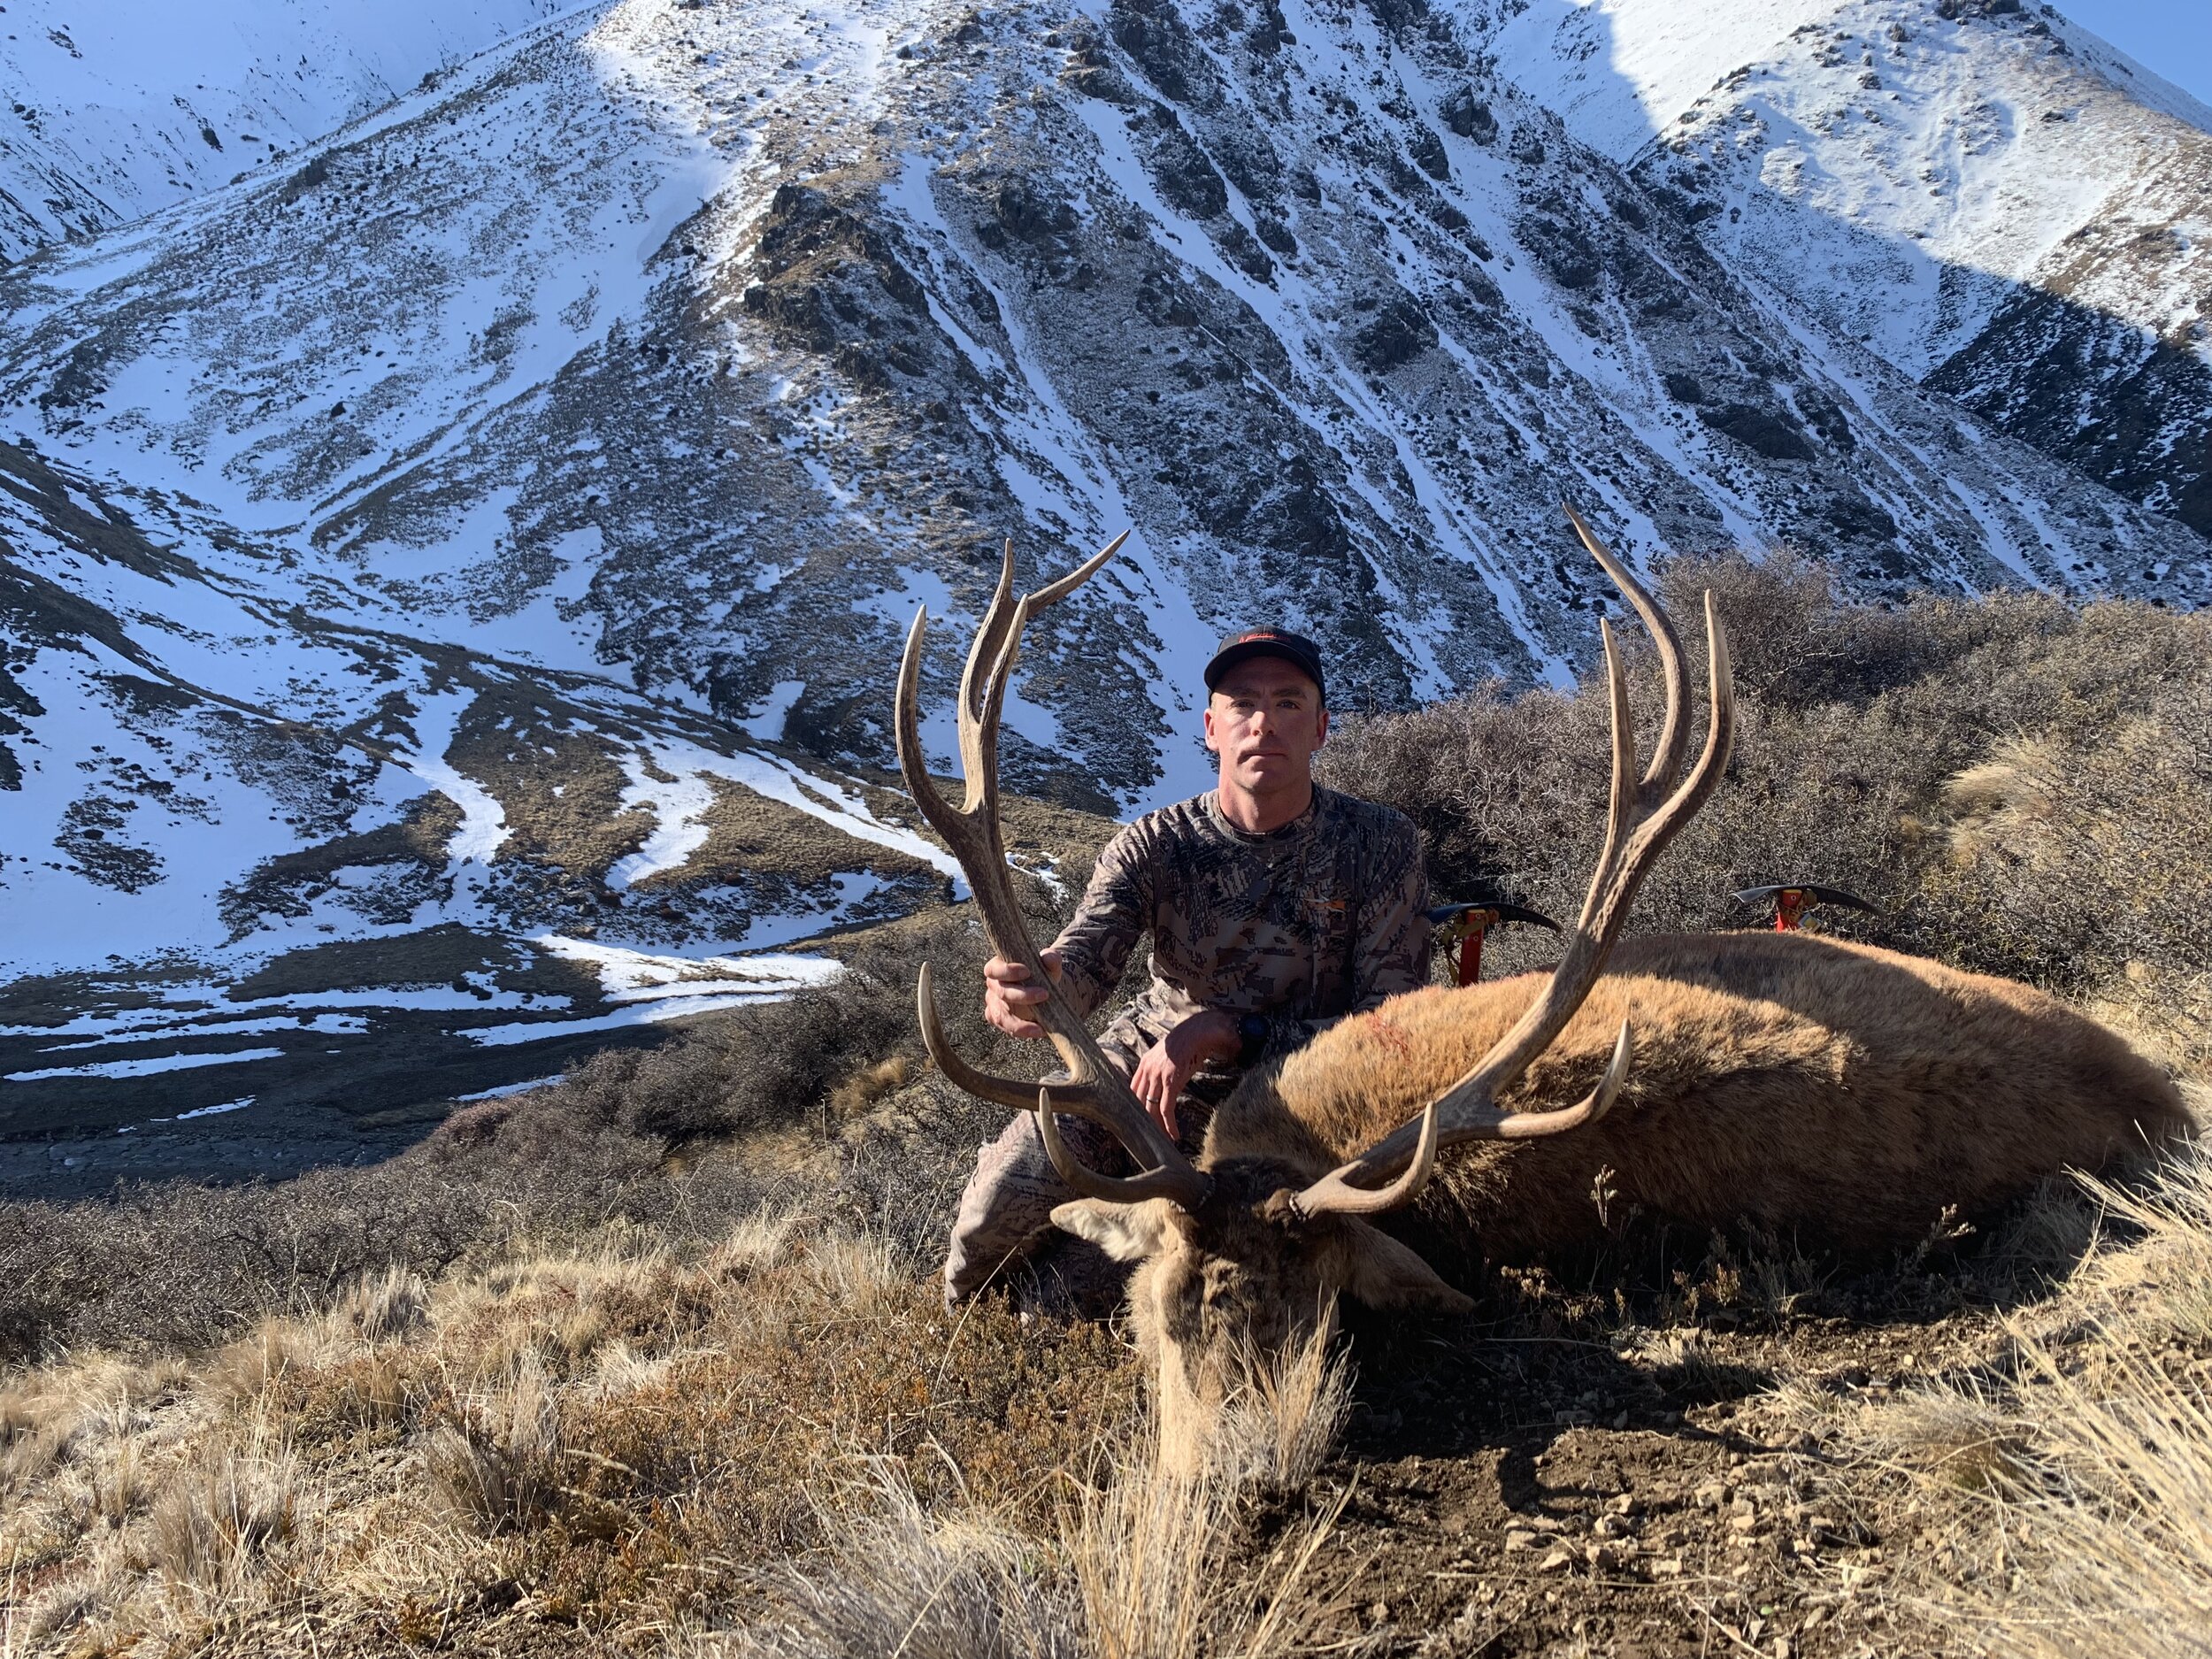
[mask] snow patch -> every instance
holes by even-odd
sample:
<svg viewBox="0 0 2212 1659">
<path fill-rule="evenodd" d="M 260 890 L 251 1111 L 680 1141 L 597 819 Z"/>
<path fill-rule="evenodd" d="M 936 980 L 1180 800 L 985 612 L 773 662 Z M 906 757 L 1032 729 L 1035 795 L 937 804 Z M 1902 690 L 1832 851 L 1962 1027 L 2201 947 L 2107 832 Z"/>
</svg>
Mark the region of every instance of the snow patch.
<svg viewBox="0 0 2212 1659">
<path fill-rule="evenodd" d="M 502 804 L 478 783 L 461 773 L 446 760 L 460 718 L 477 699 L 472 691 L 423 698 L 413 722 L 419 747 L 405 763 L 414 775 L 445 795 L 463 810 L 463 821 L 446 844 L 446 856 L 454 866 L 488 864 L 509 835 Z"/>
<path fill-rule="evenodd" d="M 265 1048 L 213 1054 L 190 1054 L 89 1064 L 78 1066 L 44 1069 L 9 1074 L 6 1080 L 19 1082 L 72 1077 L 94 1077 L 117 1079 L 144 1077 L 168 1071 L 256 1061 L 280 1056 L 287 1051 L 278 1048 Z"/>
<path fill-rule="evenodd" d="M 458 1103 L 468 1103 L 488 1100 L 505 1098 L 558 1084 L 565 1080 L 565 1074 L 555 1074 L 501 1086 L 454 1097 Z"/>
<path fill-rule="evenodd" d="M 789 713 L 806 689 L 806 681 L 798 680 L 778 681 L 772 686 L 760 711 L 743 719 L 740 724 L 754 739 L 772 742 L 781 741 Z"/>
<path fill-rule="evenodd" d="M 181 1122 L 212 1116 L 226 1114 L 242 1110 L 253 1105 L 256 1097 L 250 1095 L 235 1101 L 211 1105 L 177 1114 L 173 1119 L 156 1120 Z"/>
</svg>

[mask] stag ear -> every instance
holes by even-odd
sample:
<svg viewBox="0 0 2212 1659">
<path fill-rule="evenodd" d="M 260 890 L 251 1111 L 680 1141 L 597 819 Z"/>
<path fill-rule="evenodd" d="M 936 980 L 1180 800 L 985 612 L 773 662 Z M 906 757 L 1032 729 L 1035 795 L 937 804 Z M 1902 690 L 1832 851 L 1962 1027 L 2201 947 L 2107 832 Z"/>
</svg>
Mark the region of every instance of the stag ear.
<svg viewBox="0 0 2212 1659">
<path fill-rule="evenodd" d="M 1472 1300 L 1444 1282 L 1421 1256 L 1403 1243 L 1366 1223 L 1347 1218 L 1344 1225 L 1350 1236 L 1344 1240 L 1348 1269 L 1344 1286 L 1345 1293 L 1370 1308 L 1458 1314 L 1473 1310 Z"/>
<path fill-rule="evenodd" d="M 1131 1203 L 1087 1198 L 1058 1205 L 1051 1211 L 1051 1221 L 1059 1228 L 1097 1245 L 1113 1260 L 1125 1263 L 1139 1263 L 1159 1252 L 1169 1236 L 1171 1203 L 1164 1198 Z"/>
</svg>

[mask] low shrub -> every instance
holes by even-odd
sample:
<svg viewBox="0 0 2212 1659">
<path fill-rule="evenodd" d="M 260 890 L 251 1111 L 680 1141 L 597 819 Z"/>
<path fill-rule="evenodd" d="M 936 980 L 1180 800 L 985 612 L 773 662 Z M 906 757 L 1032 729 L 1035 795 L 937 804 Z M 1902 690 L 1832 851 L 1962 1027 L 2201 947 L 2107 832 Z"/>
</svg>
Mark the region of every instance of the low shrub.
<svg viewBox="0 0 2212 1659">
<path fill-rule="evenodd" d="M 1655 868 L 1638 901 L 1639 926 L 1675 932 L 1759 925 L 1764 914 L 1732 902 L 1736 889 L 1798 880 L 1847 887 L 1880 906 L 1879 917 L 1822 910 L 1823 929 L 2080 994 L 2129 971 L 2182 984 L 2212 958 L 2212 849 L 2204 806 L 2212 780 L 2212 619 L 2121 601 L 2073 608 L 2047 596 L 2001 593 L 1975 601 L 1927 596 L 1888 609 L 1847 603 L 1822 566 L 1782 555 L 1758 565 L 1739 557 L 1671 565 L 1659 584 L 1694 662 L 1703 655 L 1701 592 L 1712 590 L 1735 657 L 1739 729 L 1726 782 Z M 1609 722 L 1600 681 L 1588 679 L 1573 692 L 1509 695 L 1499 686 L 1411 713 L 1349 720 L 1322 753 L 1324 779 L 1400 807 L 1420 828 L 1439 900 L 1497 894 L 1571 919 L 1599 855 L 1609 758 Z M 1632 703 L 1647 754 L 1661 704 L 1655 654 L 1647 644 L 1629 651 Z M 1542 939 L 1505 934 L 1498 944 L 1506 968 L 1549 958 Z"/>
<path fill-rule="evenodd" d="M 267 1313 L 321 1305 L 349 1284 L 389 1268 L 433 1276 L 469 1255 L 520 1239 L 575 1235 L 615 1221 L 650 1222 L 676 1234 L 704 1235 L 758 1199 L 762 1185 L 729 1164 L 673 1183 L 663 1171 L 663 1145 L 547 1102 L 516 1116 L 513 1133 L 472 1146 L 437 1137 L 407 1155 L 374 1168 L 315 1171 L 282 1183 L 226 1188 L 180 1183 L 133 1185 L 99 1201 L 0 1204 L 0 1359 L 26 1356 L 45 1348 L 92 1343 L 134 1350 L 201 1347 L 221 1340 Z"/>
</svg>

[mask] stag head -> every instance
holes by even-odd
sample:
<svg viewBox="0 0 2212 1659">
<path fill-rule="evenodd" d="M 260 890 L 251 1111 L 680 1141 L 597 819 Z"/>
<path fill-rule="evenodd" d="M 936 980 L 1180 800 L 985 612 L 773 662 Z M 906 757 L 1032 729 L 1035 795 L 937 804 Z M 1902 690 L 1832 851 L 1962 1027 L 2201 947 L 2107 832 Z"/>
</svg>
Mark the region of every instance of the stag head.
<svg viewBox="0 0 2212 1659">
<path fill-rule="evenodd" d="M 1624 680 L 1610 622 L 1600 623 L 1612 725 L 1612 778 L 1606 840 L 1578 922 L 1549 979 L 1524 1015 L 1463 1078 L 1379 1142 L 1331 1171 L 1307 1127 L 1286 1121 L 1261 1139 L 1277 1149 L 1186 1158 L 1105 1060 L 1080 1019 L 1056 995 L 1034 1010 L 1064 1063 L 1070 1080 L 1041 1085 L 989 1076 L 953 1052 L 938 1019 L 928 968 L 918 982 L 918 1015 L 928 1051 L 950 1080 L 982 1100 L 1035 1111 L 1053 1164 L 1081 1198 L 1054 1210 L 1053 1222 L 1135 1268 L 1129 1297 L 1140 1342 L 1153 1362 L 1164 1444 L 1186 1465 L 1202 1460 L 1212 1421 L 1228 1394 L 1333 1324 L 1340 1296 L 1381 1310 L 1461 1313 L 1473 1305 L 1416 1253 L 1370 1219 L 1414 1202 L 1432 1178 L 1440 1151 L 1464 1141 L 1529 1139 L 1570 1132 L 1605 1114 L 1631 1067 L 1633 1033 L 1624 1022 L 1604 1074 L 1584 1099 L 1558 1110 L 1502 1111 L 1495 1101 L 1559 1035 L 1600 976 L 1651 862 L 1713 791 L 1725 765 L 1733 728 L 1732 687 L 1725 641 L 1708 593 L 1709 724 L 1703 749 L 1686 772 L 1686 677 L 1680 643 L 1665 612 L 1570 507 L 1580 539 L 1653 633 L 1667 698 L 1652 761 L 1639 779 Z M 1049 985 L 1011 891 L 997 816 L 996 731 L 1022 632 L 1032 616 L 1092 576 L 1121 544 L 1119 538 L 1064 579 L 1014 602 L 1010 541 L 995 595 L 971 650 L 960 691 L 959 727 L 967 799 L 955 809 L 928 778 L 918 741 L 916 700 L 926 614 L 917 614 L 899 675 L 896 720 L 902 770 L 918 807 L 962 862 L 996 953 L 1030 967 L 1033 984 Z M 1058 1112 L 1081 1113 L 1114 1133 L 1144 1171 L 1133 1179 L 1105 1176 L 1075 1159 L 1056 1128 Z M 1217 1118 L 1264 1119 L 1278 1076 L 1250 1077 Z M 1326 1041 L 1287 1066 L 1326 1064 Z"/>
</svg>

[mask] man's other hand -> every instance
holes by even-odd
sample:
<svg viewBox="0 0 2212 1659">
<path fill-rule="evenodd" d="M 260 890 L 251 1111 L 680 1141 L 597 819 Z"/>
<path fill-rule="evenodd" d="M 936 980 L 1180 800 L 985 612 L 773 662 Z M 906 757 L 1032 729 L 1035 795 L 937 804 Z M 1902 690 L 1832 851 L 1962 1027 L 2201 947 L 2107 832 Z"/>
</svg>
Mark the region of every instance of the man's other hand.
<svg viewBox="0 0 2212 1659">
<path fill-rule="evenodd" d="M 1236 1018 L 1217 1010 L 1203 1010 L 1188 1017 L 1142 1056 L 1131 1079 L 1132 1088 L 1151 1116 L 1173 1137 L 1179 1133 L 1176 1102 L 1199 1064 L 1208 1058 L 1231 1058 L 1240 1051 L 1241 1041 Z"/>
<path fill-rule="evenodd" d="M 1048 1000 L 1051 993 L 1046 987 L 1029 984 L 1031 973 L 1022 964 L 995 956 L 985 964 L 984 1014 L 988 1024 L 1003 1033 L 1020 1038 L 1041 1038 L 1047 1035 L 1042 1027 L 1027 1017 L 1027 1010 Z M 1040 953 L 1041 961 L 1053 982 L 1061 979 L 1061 957 L 1056 950 L 1048 949 Z"/>
</svg>

